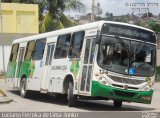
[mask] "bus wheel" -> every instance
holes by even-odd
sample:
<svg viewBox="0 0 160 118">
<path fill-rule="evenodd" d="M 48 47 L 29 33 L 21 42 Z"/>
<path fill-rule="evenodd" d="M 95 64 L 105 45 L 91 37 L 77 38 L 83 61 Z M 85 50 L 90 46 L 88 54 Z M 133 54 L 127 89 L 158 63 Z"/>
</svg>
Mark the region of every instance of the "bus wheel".
<svg viewBox="0 0 160 118">
<path fill-rule="evenodd" d="M 28 80 L 24 79 L 21 81 L 20 88 L 20 96 L 24 98 L 28 97 L 27 96 L 27 90 L 26 89 L 27 81 Z"/>
<path fill-rule="evenodd" d="M 68 98 L 68 106 L 70 107 L 74 107 L 76 104 L 76 97 L 77 96 L 73 95 L 73 86 L 72 82 L 69 82 L 68 93 L 67 100 Z"/>
<path fill-rule="evenodd" d="M 122 101 L 116 101 L 114 100 L 113 106 L 116 108 L 121 108 L 122 106 Z"/>
</svg>

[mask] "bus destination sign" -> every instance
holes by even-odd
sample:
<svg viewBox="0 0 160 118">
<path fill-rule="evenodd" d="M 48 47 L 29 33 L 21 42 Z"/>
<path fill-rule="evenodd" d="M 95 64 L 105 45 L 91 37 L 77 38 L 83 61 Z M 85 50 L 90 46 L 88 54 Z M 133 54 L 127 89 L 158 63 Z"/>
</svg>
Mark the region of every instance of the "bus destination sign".
<svg viewBox="0 0 160 118">
<path fill-rule="evenodd" d="M 114 24 L 104 24 L 103 29 L 102 27 L 102 31 L 103 35 L 105 32 L 105 34 L 116 35 L 124 37 L 131 38 L 139 40 L 141 40 L 149 42 L 156 43 L 156 41 L 154 33 L 150 31 L 134 27 L 125 26 Z"/>
</svg>

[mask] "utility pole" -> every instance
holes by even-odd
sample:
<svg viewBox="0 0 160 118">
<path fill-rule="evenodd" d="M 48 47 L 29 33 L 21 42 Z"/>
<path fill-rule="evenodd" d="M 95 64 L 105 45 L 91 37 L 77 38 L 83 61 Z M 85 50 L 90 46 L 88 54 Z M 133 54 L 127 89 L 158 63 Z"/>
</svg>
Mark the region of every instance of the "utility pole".
<svg viewBox="0 0 160 118">
<path fill-rule="evenodd" d="M 92 5 L 91 18 L 91 22 L 94 22 L 94 18 L 95 14 L 94 15 L 95 9 L 95 0 L 92 0 Z"/>
<path fill-rule="evenodd" d="M 2 58 L 3 68 L 3 72 L 5 72 L 5 58 L 4 49 L 4 45 L 2 43 Z M 0 12 L 1 26 L 1 33 L 3 33 L 3 22 L 2 19 L 3 21 L 2 16 L 2 1 L 0 0 Z M 0 39 L 0 40 L 4 40 L 2 39 Z"/>
</svg>

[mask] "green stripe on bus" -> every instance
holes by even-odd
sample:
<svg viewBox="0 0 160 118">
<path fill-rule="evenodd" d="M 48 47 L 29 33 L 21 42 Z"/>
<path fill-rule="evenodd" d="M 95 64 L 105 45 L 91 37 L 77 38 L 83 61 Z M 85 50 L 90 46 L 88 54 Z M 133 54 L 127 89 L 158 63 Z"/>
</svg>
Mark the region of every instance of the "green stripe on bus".
<svg viewBox="0 0 160 118">
<path fill-rule="evenodd" d="M 115 88 L 103 85 L 96 81 L 92 81 L 92 85 L 91 96 L 96 97 L 105 97 L 112 100 L 112 99 L 115 100 L 125 101 L 134 102 L 149 104 L 151 103 L 152 93 L 153 95 L 153 90 L 147 91 L 140 91 L 128 90 Z"/>
<path fill-rule="evenodd" d="M 19 76 L 20 78 L 24 75 L 26 75 L 27 78 L 30 78 L 31 74 L 33 75 L 34 71 L 34 66 L 31 61 L 23 61 L 20 68 L 20 72 Z M 17 74 L 17 76 L 18 76 L 18 75 Z"/>
<path fill-rule="evenodd" d="M 16 66 L 16 62 L 9 62 L 8 65 L 7 69 L 6 78 L 14 78 L 15 74 Z"/>
</svg>

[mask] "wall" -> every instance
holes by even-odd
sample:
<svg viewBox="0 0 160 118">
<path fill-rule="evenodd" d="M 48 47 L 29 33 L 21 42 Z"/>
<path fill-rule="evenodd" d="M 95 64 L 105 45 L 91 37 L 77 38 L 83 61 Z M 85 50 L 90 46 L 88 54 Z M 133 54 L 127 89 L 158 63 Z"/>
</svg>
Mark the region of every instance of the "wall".
<svg viewBox="0 0 160 118">
<path fill-rule="evenodd" d="M 7 33 L 37 33 L 39 32 L 38 17 L 38 5 L 26 4 L 9 3 L 2 3 L 2 18 L 0 19 L 2 23 L 2 26 L 0 26 L 0 32 Z"/>
<path fill-rule="evenodd" d="M 9 58 L 11 47 L 11 45 L 14 39 L 20 38 L 32 35 L 37 34 L 39 33 L 39 29 L 38 12 L 38 5 L 28 4 L 10 3 L 2 3 L 1 6 L 2 10 L 0 20 L 0 71 L 4 71 L 3 64 L 5 65 L 5 71 L 6 71 Z M 4 47 L 4 61 L 3 59 L 2 46 Z"/>
</svg>

